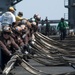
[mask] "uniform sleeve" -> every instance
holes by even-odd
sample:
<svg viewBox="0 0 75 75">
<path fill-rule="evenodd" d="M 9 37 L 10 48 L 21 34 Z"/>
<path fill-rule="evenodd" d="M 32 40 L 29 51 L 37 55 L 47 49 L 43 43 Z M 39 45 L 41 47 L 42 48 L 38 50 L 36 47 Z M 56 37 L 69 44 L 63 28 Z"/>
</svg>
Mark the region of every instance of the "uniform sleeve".
<svg viewBox="0 0 75 75">
<path fill-rule="evenodd" d="M 19 47 L 15 42 L 13 38 L 11 36 L 10 40 L 11 38 L 11 43 L 13 46 L 14 47 L 15 47 L 18 51 Z"/>
<path fill-rule="evenodd" d="M 20 46 L 24 45 L 23 41 L 19 36 L 18 38 L 18 42 Z"/>
<path fill-rule="evenodd" d="M 69 27 L 67 23 L 65 22 L 66 27 Z"/>
<path fill-rule="evenodd" d="M 0 16 L 0 23 L 2 20 L 2 16 Z"/>
<path fill-rule="evenodd" d="M 68 29 L 69 29 L 69 25 L 65 22 L 65 28 Z"/>
<path fill-rule="evenodd" d="M 12 23 L 17 21 L 16 20 L 16 19 L 14 15 L 12 13 Z"/>
<path fill-rule="evenodd" d="M 58 31 L 60 27 L 60 23 L 59 21 L 57 28 Z"/>
<path fill-rule="evenodd" d="M 4 42 L 0 41 L 0 46 L 4 52 L 8 55 L 12 54 L 11 53 L 6 47 L 3 43 Z"/>
</svg>

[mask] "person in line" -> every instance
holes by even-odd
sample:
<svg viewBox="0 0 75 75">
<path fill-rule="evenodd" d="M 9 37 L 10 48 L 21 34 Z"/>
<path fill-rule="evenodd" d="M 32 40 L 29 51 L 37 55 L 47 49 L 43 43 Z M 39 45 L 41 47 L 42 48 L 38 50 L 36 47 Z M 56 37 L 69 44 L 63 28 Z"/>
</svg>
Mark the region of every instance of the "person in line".
<svg viewBox="0 0 75 75">
<path fill-rule="evenodd" d="M 16 44 L 14 40 L 11 36 L 11 28 L 9 26 L 5 26 L 3 29 L 3 30 L 0 37 L 0 41 L 1 55 L 1 66 L 2 72 L 4 70 L 5 66 L 10 59 L 13 54 L 15 51 L 20 49 L 18 45 Z"/>
<path fill-rule="evenodd" d="M 21 28 L 20 26 L 16 26 L 14 30 L 13 29 L 13 34 L 11 35 L 20 48 L 22 53 L 28 54 L 27 46 L 25 42 L 28 40 L 24 37 L 26 37 L 26 34 L 22 34 L 26 32 L 25 31 L 24 26 L 26 25 L 21 25 Z M 28 61 L 27 56 L 24 57 L 25 61 L 27 61 L 28 63 L 29 59 Z"/>
<path fill-rule="evenodd" d="M 40 15 L 38 14 L 34 14 L 33 18 L 35 19 L 36 25 L 36 31 L 38 31 L 38 25 L 41 19 Z"/>
</svg>

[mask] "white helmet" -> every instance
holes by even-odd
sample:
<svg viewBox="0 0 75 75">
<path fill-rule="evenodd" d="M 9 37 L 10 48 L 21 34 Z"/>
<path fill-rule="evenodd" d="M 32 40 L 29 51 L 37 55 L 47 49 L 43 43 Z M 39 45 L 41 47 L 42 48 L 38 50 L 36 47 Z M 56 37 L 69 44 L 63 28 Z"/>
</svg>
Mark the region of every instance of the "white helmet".
<svg viewBox="0 0 75 75">
<path fill-rule="evenodd" d="M 25 25 L 21 25 L 21 28 L 24 29 L 27 27 Z"/>
<path fill-rule="evenodd" d="M 36 22 L 32 22 L 32 25 L 36 26 Z"/>
</svg>

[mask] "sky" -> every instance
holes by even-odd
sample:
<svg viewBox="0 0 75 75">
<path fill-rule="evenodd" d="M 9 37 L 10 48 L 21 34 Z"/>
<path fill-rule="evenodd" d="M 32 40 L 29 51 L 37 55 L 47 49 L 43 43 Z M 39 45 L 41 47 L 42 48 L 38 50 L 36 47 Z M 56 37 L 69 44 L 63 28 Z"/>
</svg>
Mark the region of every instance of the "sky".
<svg viewBox="0 0 75 75">
<path fill-rule="evenodd" d="M 19 11 L 23 12 L 23 14 L 24 16 L 22 17 L 29 18 L 33 17 L 34 14 L 39 14 L 41 17 L 41 19 L 45 19 L 46 15 L 48 18 L 48 19 L 52 20 L 61 19 L 59 18 L 64 17 L 64 13 L 68 13 L 68 9 L 64 7 L 64 0 L 24 0 L 22 1 L 15 6 L 16 8 L 16 15 Z M 67 16 L 67 15 L 66 14 L 66 16 Z"/>
</svg>

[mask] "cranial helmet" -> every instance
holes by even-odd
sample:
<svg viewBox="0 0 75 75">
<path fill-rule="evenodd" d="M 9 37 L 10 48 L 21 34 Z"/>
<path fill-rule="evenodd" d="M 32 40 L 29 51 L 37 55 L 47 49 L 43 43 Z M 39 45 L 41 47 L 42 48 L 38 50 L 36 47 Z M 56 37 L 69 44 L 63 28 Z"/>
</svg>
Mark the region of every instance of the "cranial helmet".
<svg viewBox="0 0 75 75">
<path fill-rule="evenodd" d="M 16 10 L 12 7 L 9 7 L 9 10 L 14 11 Z"/>
<path fill-rule="evenodd" d="M 36 26 L 36 22 L 32 22 L 32 25 Z"/>
<path fill-rule="evenodd" d="M 19 15 L 23 16 L 23 12 L 18 12 L 18 16 Z"/>
<path fill-rule="evenodd" d="M 25 25 L 21 25 L 21 28 L 24 29 L 27 27 Z"/>
<path fill-rule="evenodd" d="M 15 29 L 15 31 L 19 32 L 23 29 L 19 26 L 17 26 Z"/>
<path fill-rule="evenodd" d="M 10 32 L 11 34 L 11 28 L 9 26 L 5 26 L 3 29 L 4 32 Z"/>
</svg>

